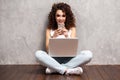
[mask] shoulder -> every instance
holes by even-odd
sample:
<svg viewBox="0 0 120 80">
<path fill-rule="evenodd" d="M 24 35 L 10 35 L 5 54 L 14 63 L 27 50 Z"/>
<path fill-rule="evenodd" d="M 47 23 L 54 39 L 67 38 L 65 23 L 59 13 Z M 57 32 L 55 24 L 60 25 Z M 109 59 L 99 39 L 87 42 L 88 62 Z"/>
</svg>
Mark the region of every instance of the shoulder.
<svg viewBox="0 0 120 80">
<path fill-rule="evenodd" d="M 72 38 L 76 37 L 76 27 L 73 27 L 69 30 L 71 30 L 71 36 Z"/>
<path fill-rule="evenodd" d="M 52 30 L 48 28 L 47 27 L 46 32 L 50 32 Z"/>
<path fill-rule="evenodd" d="M 51 29 L 47 28 L 46 29 L 46 36 L 50 35 Z"/>
<path fill-rule="evenodd" d="M 72 31 L 76 31 L 76 27 L 73 27 L 69 29 Z"/>
</svg>

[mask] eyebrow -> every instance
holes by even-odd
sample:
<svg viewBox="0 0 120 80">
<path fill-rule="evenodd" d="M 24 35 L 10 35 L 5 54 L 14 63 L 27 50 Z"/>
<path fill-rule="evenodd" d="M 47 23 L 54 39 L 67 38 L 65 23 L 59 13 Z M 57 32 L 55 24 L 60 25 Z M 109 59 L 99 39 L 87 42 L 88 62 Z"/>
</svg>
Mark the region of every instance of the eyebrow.
<svg viewBox="0 0 120 80">
<path fill-rule="evenodd" d="M 60 14 L 56 14 L 56 16 L 60 16 Z M 66 16 L 64 13 L 62 16 Z"/>
</svg>

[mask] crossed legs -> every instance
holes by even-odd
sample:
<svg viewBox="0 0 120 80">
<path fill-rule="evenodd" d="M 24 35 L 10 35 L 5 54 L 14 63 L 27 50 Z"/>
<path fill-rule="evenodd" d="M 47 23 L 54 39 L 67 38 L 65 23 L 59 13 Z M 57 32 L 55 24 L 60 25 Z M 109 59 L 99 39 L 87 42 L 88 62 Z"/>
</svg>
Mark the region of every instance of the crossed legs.
<svg viewBox="0 0 120 80">
<path fill-rule="evenodd" d="M 73 58 L 68 62 L 64 64 L 61 64 L 59 63 L 45 52 L 40 50 L 35 53 L 36 58 L 40 61 L 43 66 L 49 67 L 49 68 L 54 70 L 61 74 L 64 74 L 67 68 L 74 68 L 79 66 L 88 62 L 92 59 L 92 52 L 88 50 L 82 51 L 75 57 Z"/>
</svg>

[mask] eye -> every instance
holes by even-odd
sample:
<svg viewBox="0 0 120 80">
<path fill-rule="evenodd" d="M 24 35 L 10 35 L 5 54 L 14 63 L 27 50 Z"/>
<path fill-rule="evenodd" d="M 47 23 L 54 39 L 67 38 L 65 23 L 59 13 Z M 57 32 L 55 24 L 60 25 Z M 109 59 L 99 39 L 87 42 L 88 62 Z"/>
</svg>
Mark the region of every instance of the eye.
<svg viewBox="0 0 120 80">
<path fill-rule="evenodd" d="M 62 17 L 66 17 L 66 15 L 62 15 Z"/>
<path fill-rule="evenodd" d="M 60 15 L 58 14 L 55 16 L 60 17 Z"/>
</svg>

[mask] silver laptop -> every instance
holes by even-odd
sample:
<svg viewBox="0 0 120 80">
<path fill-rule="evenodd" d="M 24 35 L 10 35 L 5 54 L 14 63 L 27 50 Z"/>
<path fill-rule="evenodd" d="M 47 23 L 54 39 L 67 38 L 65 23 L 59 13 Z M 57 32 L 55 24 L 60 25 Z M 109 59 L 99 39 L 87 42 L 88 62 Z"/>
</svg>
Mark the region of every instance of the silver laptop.
<svg viewBox="0 0 120 80">
<path fill-rule="evenodd" d="M 57 38 L 53 39 L 55 38 L 50 38 L 49 41 L 49 55 L 53 57 L 72 57 L 76 56 L 77 52 L 78 44 L 78 38 Z"/>
</svg>

